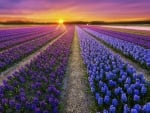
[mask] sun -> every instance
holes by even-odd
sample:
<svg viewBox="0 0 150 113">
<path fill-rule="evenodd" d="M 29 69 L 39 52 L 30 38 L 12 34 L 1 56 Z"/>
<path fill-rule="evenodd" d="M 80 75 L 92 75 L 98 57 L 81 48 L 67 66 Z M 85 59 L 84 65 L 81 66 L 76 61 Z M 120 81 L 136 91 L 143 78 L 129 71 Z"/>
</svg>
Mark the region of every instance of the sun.
<svg viewBox="0 0 150 113">
<path fill-rule="evenodd" d="M 58 23 L 61 24 L 65 23 L 64 22 L 64 20 L 63 19 L 59 19 Z"/>
</svg>

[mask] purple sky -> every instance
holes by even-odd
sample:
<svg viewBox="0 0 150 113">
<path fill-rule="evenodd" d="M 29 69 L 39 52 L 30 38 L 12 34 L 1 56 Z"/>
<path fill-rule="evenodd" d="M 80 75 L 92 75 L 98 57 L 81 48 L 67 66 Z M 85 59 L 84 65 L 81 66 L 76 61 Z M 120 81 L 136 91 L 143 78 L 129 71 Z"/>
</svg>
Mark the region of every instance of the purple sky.
<svg viewBox="0 0 150 113">
<path fill-rule="evenodd" d="M 67 21 L 80 20 L 84 20 L 88 21 L 95 20 L 109 21 L 128 20 L 135 20 L 150 19 L 150 0 L 0 0 L 0 18 L 1 20 L 14 19 L 26 19 L 30 20 L 49 21 L 56 21 L 61 18 Z"/>
</svg>

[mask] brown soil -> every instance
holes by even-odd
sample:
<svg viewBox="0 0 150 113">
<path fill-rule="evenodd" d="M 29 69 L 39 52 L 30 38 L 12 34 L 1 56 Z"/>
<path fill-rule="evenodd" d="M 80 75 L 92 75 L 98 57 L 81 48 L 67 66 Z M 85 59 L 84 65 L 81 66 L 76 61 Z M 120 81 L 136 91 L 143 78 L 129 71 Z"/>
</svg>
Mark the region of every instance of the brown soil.
<svg viewBox="0 0 150 113">
<path fill-rule="evenodd" d="M 67 69 L 66 76 L 64 80 L 64 88 L 63 86 L 64 91 L 62 95 L 62 102 L 64 109 L 62 112 L 67 113 L 91 113 L 91 112 L 90 108 L 92 107 L 94 103 L 93 98 L 90 93 L 88 83 L 86 70 L 81 57 L 80 52 L 80 48 L 78 39 L 76 31 L 75 34 L 73 41 L 71 51 L 72 49 L 72 51 L 70 55 L 69 61 Z"/>
</svg>

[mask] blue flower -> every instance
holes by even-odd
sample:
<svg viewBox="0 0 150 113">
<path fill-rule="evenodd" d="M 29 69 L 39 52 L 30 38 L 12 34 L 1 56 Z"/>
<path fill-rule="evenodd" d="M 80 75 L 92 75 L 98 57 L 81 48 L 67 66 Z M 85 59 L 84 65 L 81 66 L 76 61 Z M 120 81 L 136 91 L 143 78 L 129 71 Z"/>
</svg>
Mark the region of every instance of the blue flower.
<svg viewBox="0 0 150 113">
<path fill-rule="evenodd" d="M 104 109 L 103 112 L 104 113 L 109 113 L 108 110 Z"/>
<path fill-rule="evenodd" d="M 106 74 L 106 79 L 108 80 L 112 79 L 113 75 L 113 73 L 109 72 L 107 73 Z"/>
<path fill-rule="evenodd" d="M 120 92 L 121 94 L 121 88 L 119 86 L 117 89 L 116 87 L 114 91 L 115 95 L 119 95 Z"/>
<path fill-rule="evenodd" d="M 91 92 L 95 92 L 95 88 L 93 87 L 91 87 Z"/>
<path fill-rule="evenodd" d="M 116 109 L 112 104 L 109 109 L 109 113 L 116 113 Z"/>
<path fill-rule="evenodd" d="M 123 109 L 123 113 L 129 113 L 130 109 L 127 104 L 125 104 Z"/>
<path fill-rule="evenodd" d="M 101 87 L 101 91 L 102 93 L 106 93 L 108 88 L 106 86 L 102 86 L 104 87 Z"/>
<path fill-rule="evenodd" d="M 142 86 L 141 90 L 141 94 L 144 95 L 146 94 L 147 90 L 148 89 L 144 86 Z"/>
<path fill-rule="evenodd" d="M 112 98 L 112 105 L 117 106 L 118 106 L 118 101 L 115 97 L 113 100 Z"/>
<path fill-rule="evenodd" d="M 137 113 L 139 112 L 135 109 L 131 109 L 131 113 Z"/>
<path fill-rule="evenodd" d="M 105 96 L 104 98 L 104 102 L 107 104 L 110 104 L 110 97 L 109 96 Z"/>
<path fill-rule="evenodd" d="M 111 87 L 115 87 L 117 85 L 115 81 L 111 80 L 109 80 L 109 86 Z"/>
<path fill-rule="evenodd" d="M 124 88 L 127 89 L 129 86 L 129 84 L 124 84 Z"/>
<path fill-rule="evenodd" d="M 150 102 L 149 102 L 145 104 L 142 109 L 144 112 L 145 113 L 150 113 Z"/>
<path fill-rule="evenodd" d="M 103 85 L 103 82 L 101 81 L 99 81 L 99 87 L 100 89 Z"/>
<path fill-rule="evenodd" d="M 139 104 L 135 104 L 134 106 L 134 110 L 135 108 L 139 113 L 141 110 L 141 106 Z"/>
<path fill-rule="evenodd" d="M 95 94 L 97 101 L 100 96 L 100 94 L 98 93 Z"/>
<path fill-rule="evenodd" d="M 140 96 L 136 95 L 135 94 L 133 99 L 135 102 L 139 102 L 140 100 Z"/>
<path fill-rule="evenodd" d="M 130 87 L 127 89 L 127 93 L 131 95 L 133 92 L 131 88 Z"/>
<path fill-rule="evenodd" d="M 98 103 L 99 105 L 103 105 L 103 98 L 101 97 L 98 98 Z"/>
<path fill-rule="evenodd" d="M 134 92 L 134 94 L 139 95 L 140 93 L 138 89 L 135 89 Z"/>
<path fill-rule="evenodd" d="M 107 96 L 111 96 L 111 91 L 109 90 L 107 90 L 106 93 Z"/>
<path fill-rule="evenodd" d="M 127 101 L 127 97 L 125 93 L 124 92 L 121 96 L 121 101 L 124 103 L 128 102 Z"/>
<path fill-rule="evenodd" d="M 125 82 L 127 84 L 131 84 L 131 78 L 129 77 L 128 76 Z"/>
</svg>

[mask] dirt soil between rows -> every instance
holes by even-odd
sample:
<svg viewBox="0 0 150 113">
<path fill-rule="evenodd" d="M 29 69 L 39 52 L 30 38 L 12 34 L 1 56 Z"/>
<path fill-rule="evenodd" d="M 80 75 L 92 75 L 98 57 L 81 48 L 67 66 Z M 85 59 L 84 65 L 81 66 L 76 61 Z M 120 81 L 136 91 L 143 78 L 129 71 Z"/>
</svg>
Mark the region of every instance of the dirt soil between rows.
<svg viewBox="0 0 150 113">
<path fill-rule="evenodd" d="M 64 82 L 64 93 L 62 95 L 63 100 L 62 104 L 64 105 L 63 112 L 66 113 L 91 113 L 91 111 L 90 109 L 94 104 L 93 98 L 91 94 L 90 93 L 87 77 L 86 69 L 81 57 L 80 52 L 79 40 L 78 39 L 77 33 L 75 30 L 75 33 L 71 49 L 71 54 L 69 58 L 69 61 L 67 69 L 66 76 Z"/>
</svg>

